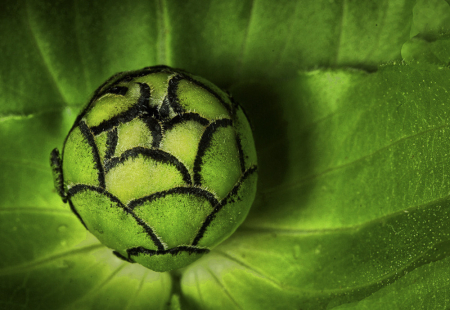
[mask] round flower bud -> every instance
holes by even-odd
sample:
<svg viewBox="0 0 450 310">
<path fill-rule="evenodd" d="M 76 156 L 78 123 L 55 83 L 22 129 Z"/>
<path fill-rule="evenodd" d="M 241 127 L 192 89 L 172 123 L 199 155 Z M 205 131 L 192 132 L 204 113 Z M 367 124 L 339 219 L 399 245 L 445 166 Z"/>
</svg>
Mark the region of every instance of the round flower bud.
<svg viewBox="0 0 450 310">
<path fill-rule="evenodd" d="M 256 168 L 257 162 L 255 147 L 249 122 L 243 110 L 230 96 L 208 81 L 184 71 L 163 66 L 155 66 L 136 71 L 117 73 L 96 90 L 91 100 L 77 118 L 64 143 L 62 157 L 57 149 L 52 150 L 50 159 L 56 188 L 64 202 L 68 201 L 72 210 L 86 228 L 119 257 L 130 262 L 136 262 L 152 270 L 162 272 L 184 267 L 196 260 L 230 236 L 244 220 L 255 198 L 257 178 Z"/>
</svg>

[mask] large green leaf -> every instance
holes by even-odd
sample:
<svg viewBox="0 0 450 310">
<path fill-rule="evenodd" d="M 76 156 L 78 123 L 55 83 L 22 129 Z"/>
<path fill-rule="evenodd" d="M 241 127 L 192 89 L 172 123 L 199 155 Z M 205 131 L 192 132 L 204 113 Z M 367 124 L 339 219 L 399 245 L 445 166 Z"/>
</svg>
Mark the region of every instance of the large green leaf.
<svg viewBox="0 0 450 310">
<path fill-rule="evenodd" d="M 0 83 L 0 137 L 2 170 L 0 180 L 0 309 L 372 309 L 445 309 L 450 302 L 450 276 L 447 268 L 450 257 L 450 186 L 449 155 L 450 7 L 446 1 L 433 0 L 335 1 L 154 1 L 5 1 L 0 6 Z M 257 198 L 246 221 L 231 238 L 187 268 L 169 273 L 158 273 L 121 261 L 87 232 L 67 205 L 63 204 L 53 188 L 48 156 L 54 147 L 60 147 L 78 112 L 97 86 L 114 73 L 162 63 L 190 70 L 228 89 L 244 107 L 252 122 L 259 159 L 259 178 Z"/>
</svg>

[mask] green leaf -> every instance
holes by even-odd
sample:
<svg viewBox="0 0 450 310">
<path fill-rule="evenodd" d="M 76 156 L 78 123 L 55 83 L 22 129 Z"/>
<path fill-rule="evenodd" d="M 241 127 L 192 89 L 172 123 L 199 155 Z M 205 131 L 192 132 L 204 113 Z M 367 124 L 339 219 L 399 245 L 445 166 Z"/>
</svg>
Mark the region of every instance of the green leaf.
<svg viewBox="0 0 450 310">
<path fill-rule="evenodd" d="M 448 307 L 449 284 L 447 268 L 450 252 L 450 230 L 447 224 L 450 210 L 449 147 L 449 29 L 450 11 L 447 1 L 432 0 L 336 1 L 131 1 L 92 2 L 74 1 L 7 1 L 0 4 L 0 51 L 0 143 L 1 147 L 0 200 L 0 308 L 13 309 L 384 309 L 436 309 Z M 259 178 L 256 200 L 244 224 L 226 241 L 189 267 L 170 273 L 155 273 L 139 265 L 122 262 L 88 232 L 53 189 L 49 155 L 52 149 L 61 146 L 75 118 L 96 87 L 114 73 L 163 63 L 185 69 L 230 90 L 251 120 L 257 147 Z"/>
<path fill-rule="evenodd" d="M 181 2 L 169 1 L 167 6 L 170 38 L 172 49 L 170 63 L 175 66 L 182 66 L 223 85 L 228 85 L 253 78 L 285 77 L 294 77 L 297 70 L 319 66 L 360 66 L 366 68 L 375 68 L 378 63 L 401 58 L 399 48 L 409 38 L 413 1 L 375 1 L 367 0 L 355 2 L 351 1 L 296 1 L 286 0 L 274 2 L 269 0 L 251 1 L 234 0 L 230 1 L 187 1 Z"/>
<path fill-rule="evenodd" d="M 186 288 L 185 294 L 195 301 L 207 294 L 215 295 L 224 290 L 231 296 L 223 296 L 245 309 L 258 301 L 256 308 L 289 308 L 293 305 L 309 308 L 324 308 L 362 299 L 396 281 L 406 274 L 427 263 L 445 258 L 449 250 L 450 231 L 445 223 L 449 215 L 450 182 L 445 164 L 449 159 L 450 146 L 447 142 L 449 118 L 445 101 L 450 70 L 425 72 L 403 65 L 389 65 L 371 74 L 353 70 L 319 70 L 303 74 L 293 83 L 282 83 L 271 89 L 272 97 L 264 95 L 271 102 L 301 102 L 305 104 L 281 111 L 281 115 L 258 109 L 256 102 L 264 102 L 258 97 L 249 112 L 254 118 L 256 128 L 262 128 L 264 124 L 285 120 L 287 139 L 281 139 L 281 129 L 271 135 L 256 131 L 256 144 L 264 142 L 270 145 L 259 152 L 261 182 L 256 201 L 247 220 L 230 240 L 216 249 L 215 255 L 188 268 L 182 282 Z M 219 306 L 223 301 L 217 298 L 208 298 L 204 303 L 209 310 Z M 249 286 L 272 294 L 257 297 L 250 294 Z M 243 93 L 253 88 L 267 89 L 267 85 L 242 85 Z M 270 169 L 279 171 L 276 180 Z M 193 278 L 199 282 L 197 286 L 192 285 Z M 271 175 L 272 179 L 263 179 L 265 175 Z"/>
<path fill-rule="evenodd" d="M 444 292 L 448 292 L 449 287 L 448 264 L 448 258 L 435 262 L 420 267 L 405 276 L 389 286 L 381 289 L 363 301 L 343 305 L 334 309 L 421 309 L 425 308 L 434 309 L 445 308 L 450 301 Z"/>
</svg>

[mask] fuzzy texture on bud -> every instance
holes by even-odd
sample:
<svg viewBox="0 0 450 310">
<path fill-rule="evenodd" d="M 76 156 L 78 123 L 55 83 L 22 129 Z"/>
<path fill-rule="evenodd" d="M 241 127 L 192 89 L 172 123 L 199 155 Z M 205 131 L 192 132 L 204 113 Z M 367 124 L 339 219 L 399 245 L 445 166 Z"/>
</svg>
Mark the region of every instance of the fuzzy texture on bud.
<svg viewBox="0 0 450 310">
<path fill-rule="evenodd" d="M 257 178 L 257 159 L 251 128 L 244 112 L 231 96 L 206 80 L 183 71 L 165 66 L 155 66 L 136 71 L 117 73 L 95 91 L 92 99 L 77 118 L 64 143 L 62 157 L 56 148 L 52 151 L 50 160 L 53 172 L 55 186 L 64 202 L 68 201 L 72 210 L 86 228 L 119 257 L 130 262 L 136 262 L 152 270 L 162 272 L 184 267 L 196 260 L 230 236 L 245 219 L 255 197 Z"/>
</svg>

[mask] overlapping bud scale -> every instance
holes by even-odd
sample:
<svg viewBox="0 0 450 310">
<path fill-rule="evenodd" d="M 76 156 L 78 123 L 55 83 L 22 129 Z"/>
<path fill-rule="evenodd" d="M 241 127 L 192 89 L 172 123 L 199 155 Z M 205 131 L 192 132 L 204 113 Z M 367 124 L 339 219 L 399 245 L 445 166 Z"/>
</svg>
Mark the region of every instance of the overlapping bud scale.
<svg viewBox="0 0 450 310">
<path fill-rule="evenodd" d="M 115 250 L 116 255 L 131 262 L 137 262 L 155 271 L 165 271 L 183 267 L 194 261 L 232 234 L 245 218 L 253 201 L 256 190 L 256 153 L 249 122 L 241 107 L 226 93 L 207 81 L 183 71 L 163 66 L 116 74 L 97 90 L 88 105 L 78 117 L 65 142 L 62 157 L 62 167 L 58 168 L 59 152 L 55 149 L 52 153 L 52 163 L 55 174 L 55 185 L 63 198 L 69 201 L 72 209 L 86 227 L 91 232 L 105 245 Z"/>
</svg>

